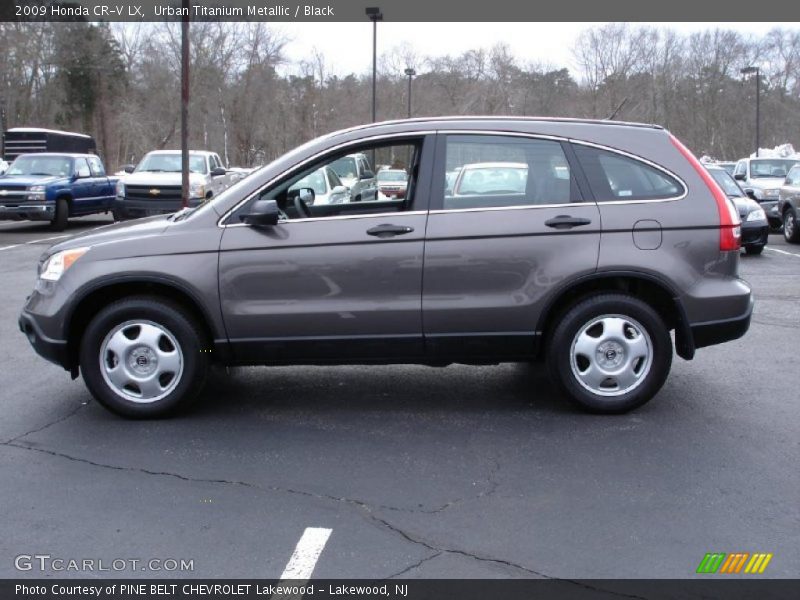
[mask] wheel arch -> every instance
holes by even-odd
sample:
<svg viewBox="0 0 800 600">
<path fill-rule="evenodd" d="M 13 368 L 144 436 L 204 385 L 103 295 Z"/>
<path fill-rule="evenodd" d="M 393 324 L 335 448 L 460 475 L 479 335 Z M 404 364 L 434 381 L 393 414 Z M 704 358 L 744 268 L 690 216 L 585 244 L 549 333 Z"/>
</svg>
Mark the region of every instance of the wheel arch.
<svg viewBox="0 0 800 600">
<path fill-rule="evenodd" d="M 552 294 L 546 303 L 536 327 L 543 341 L 548 340 L 561 316 L 577 303 L 591 295 L 604 292 L 620 292 L 632 295 L 646 302 L 661 316 L 668 328 L 675 330 L 675 348 L 678 355 L 686 360 L 690 360 L 694 357 L 695 349 L 693 338 L 680 297 L 671 285 L 658 276 L 649 273 L 637 271 L 607 271 L 591 274 L 565 284 Z M 539 346 L 546 347 L 546 342 Z"/>
<path fill-rule="evenodd" d="M 83 290 L 71 305 L 65 317 L 64 328 L 69 363 L 68 368 L 76 378 L 78 371 L 80 345 L 87 326 L 93 315 L 110 303 L 126 297 L 148 295 L 168 299 L 182 307 L 193 317 L 206 335 L 209 344 L 220 337 L 214 327 L 214 323 L 208 310 L 196 293 L 180 282 L 168 277 L 152 275 L 127 275 L 104 279 Z"/>
</svg>

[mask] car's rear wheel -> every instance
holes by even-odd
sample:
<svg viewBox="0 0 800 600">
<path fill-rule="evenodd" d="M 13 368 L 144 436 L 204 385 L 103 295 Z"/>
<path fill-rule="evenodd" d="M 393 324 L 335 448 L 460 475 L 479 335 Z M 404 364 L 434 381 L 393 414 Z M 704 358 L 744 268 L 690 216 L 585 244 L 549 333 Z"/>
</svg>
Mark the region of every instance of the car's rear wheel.
<svg viewBox="0 0 800 600">
<path fill-rule="evenodd" d="M 764 249 L 764 245 L 755 245 L 751 244 L 745 246 L 745 250 L 746 254 L 751 255 L 761 255 Z"/>
<path fill-rule="evenodd" d="M 798 222 L 796 211 L 790 207 L 784 211 L 783 218 L 783 231 L 785 240 L 790 243 L 800 243 L 800 225 Z"/>
<path fill-rule="evenodd" d="M 599 413 L 622 413 L 641 406 L 653 397 L 662 386 L 670 370 L 672 358 L 672 347 L 668 329 L 657 312 L 645 302 L 624 294 L 601 294 L 584 299 L 568 310 L 556 325 L 549 341 L 547 360 L 551 378 L 573 401 L 586 410 Z"/>
<path fill-rule="evenodd" d="M 56 208 L 54 218 L 51 222 L 51 229 L 54 231 L 64 231 L 67 225 L 69 216 L 69 204 L 66 198 L 58 198 L 56 201 Z"/>
<path fill-rule="evenodd" d="M 208 355 L 204 346 L 205 337 L 190 315 L 178 305 L 160 298 L 142 296 L 118 301 L 101 310 L 89 324 L 83 337 L 80 350 L 80 366 L 87 386 L 97 400 L 111 411 L 129 418 L 148 418 L 168 416 L 189 405 L 200 392 L 204 384 L 208 367 Z"/>
</svg>

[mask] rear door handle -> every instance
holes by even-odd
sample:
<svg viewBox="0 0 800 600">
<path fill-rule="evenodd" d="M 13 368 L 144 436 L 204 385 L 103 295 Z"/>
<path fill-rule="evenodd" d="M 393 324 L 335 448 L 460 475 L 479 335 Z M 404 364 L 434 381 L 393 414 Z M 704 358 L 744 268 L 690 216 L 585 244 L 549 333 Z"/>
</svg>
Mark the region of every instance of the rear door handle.
<svg viewBox="0 0 800 600">
<path fill-rule="evenodd" d="M 586 218 L 574 217 L 567 215 L 558 215 L 555 217 L 546 221 L 545 220 L 545 225 L 552 228 L 561 229 L 567 229 L 578 226 L 590 225 L 591 220 Z"/>
<path fill-rule="evenodd" d="M 414 231 L 414 228 L 409 226 L 404 226 L 389 224 L 382 224 L 367 230 L 366 234 L 382 238 L 392 237 L 396 235 L 402 235 L 410 233 Z"/>
</svg>

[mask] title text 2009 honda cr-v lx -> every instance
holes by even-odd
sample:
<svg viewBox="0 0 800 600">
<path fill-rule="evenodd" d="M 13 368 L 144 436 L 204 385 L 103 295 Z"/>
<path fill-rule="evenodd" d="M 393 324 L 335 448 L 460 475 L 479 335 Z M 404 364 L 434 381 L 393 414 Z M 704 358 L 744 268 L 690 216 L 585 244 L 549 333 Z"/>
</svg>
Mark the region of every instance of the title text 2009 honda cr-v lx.
<svg viewBox="0 0 800 600">
<path fill-rule="evenodd" d="M 181 409 L 199 394 L 211 364 L 242 365 L 413 363 L 435 365 L 455 363 L 480 364 L 545 359 L 554 383 L 579 405 L 594 412 L 621 412 L 643 405 L 663 386 L 672 362 L 672 330 L 677 355 L 691 360 L 696 349 L 740 337 L 748 329 L 752 308 L 750 287 L 738 277 L 740 223 L 736 210 L 697 159 L 674 137 L 658 126 L 600 121 L 474 117 L 406 120 L 354 128 L 318 138 L 286 154 L 198 208 L 101 228 L 52 246 L 42 258 L 35 287 L 20 317 L 20 326 L 38 353 L 76 375 L 81 372 L 91 393 L 107 408 L 127 417 L 156 417 Z M 295 185 L 321 168 L 355 152 L 408 173 L 406 197 L 314 206 L 314 188 Z"/>
</svg>

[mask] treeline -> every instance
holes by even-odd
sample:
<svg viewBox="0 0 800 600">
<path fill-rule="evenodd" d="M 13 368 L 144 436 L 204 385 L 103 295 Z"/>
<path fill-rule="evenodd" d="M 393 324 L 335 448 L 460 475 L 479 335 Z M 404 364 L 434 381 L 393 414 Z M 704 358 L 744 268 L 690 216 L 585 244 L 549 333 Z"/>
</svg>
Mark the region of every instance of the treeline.
<svg viewBox="0 0 800 600">
<path fill-rule="evenodd" d="M 761 68 L 761 146 L 800 141 L 800 32 L 777 28 L 759 39 L 721 28 L 684 36 L 671 30 L 615 24 L 586 29 L 575 42 L 573 50 L 578 72 L 513 56 L 505 44 L 451 56 L 423 57 L 404 45 L 380 56 L 377 107 L 380 120 L 407 116 L 407 67 L 415 68 L 412 103 L 414 116 L 458 114 L 529 115 L 606 118 L 617 110 L 616 119 L 652 122 L 666 126 L 698 153 L 733 160 L 754 151 L 755 81 L 739 72 L 752 64 Z M 150 149 L 179 146 L 180 32 L 178 24 L 0 23 L 0 110 L 4 127 L 36 126 L 89 132 L 97 138 L 100 152 L 112 168 L 140 157 Z M 190 146 L 217 151 L 233 167 L 260 164 L 317 135 L 371 120 L 371 56 L 368 48 L 351 50 L 363 53 L 365 72 L 343 76 L 334 73 L 326 57 L 309 48 L 308 59 L 288 65 L 283 52 L 286 40 L 264 23 L 191 23 Z"/>
</svg>

